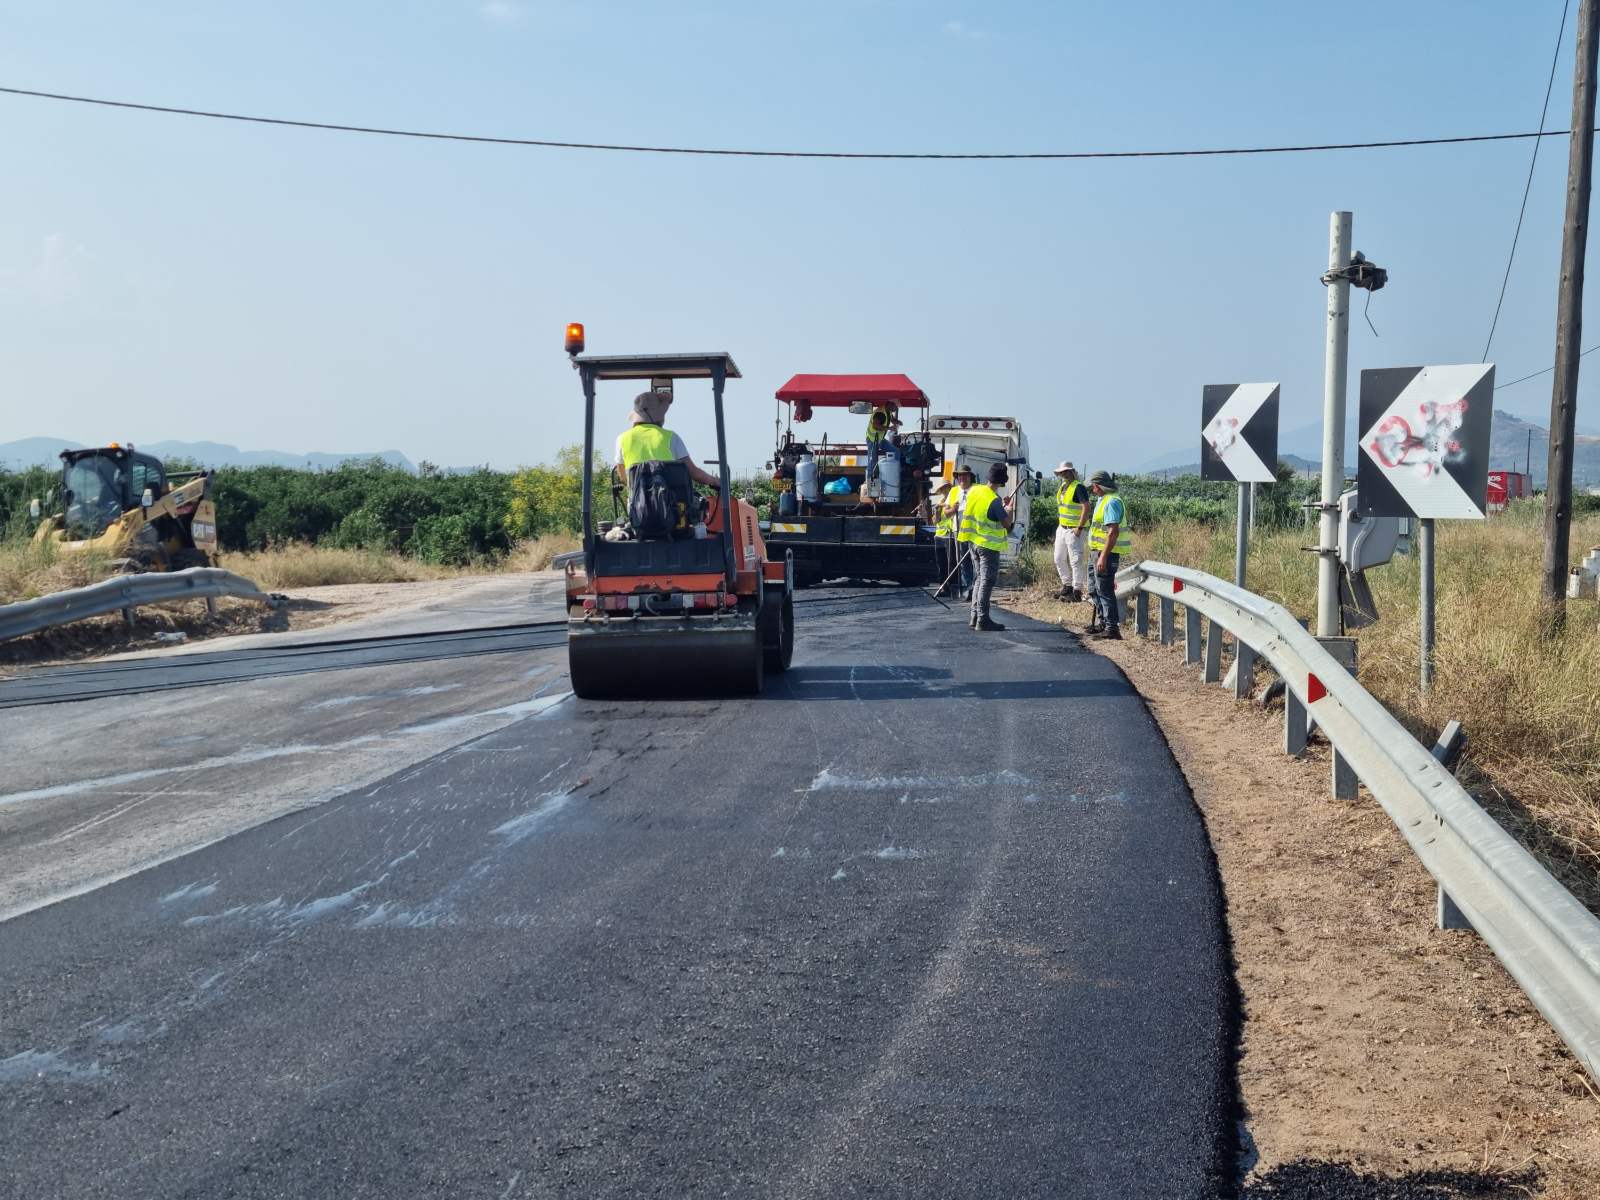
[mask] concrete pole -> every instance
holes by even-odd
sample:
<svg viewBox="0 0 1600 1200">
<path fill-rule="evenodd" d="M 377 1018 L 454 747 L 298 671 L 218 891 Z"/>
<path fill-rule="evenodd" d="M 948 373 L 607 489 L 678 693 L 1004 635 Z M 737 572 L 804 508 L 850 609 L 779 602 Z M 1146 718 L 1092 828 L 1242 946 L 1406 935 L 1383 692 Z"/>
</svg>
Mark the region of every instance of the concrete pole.
<svg viewBox="0 0 1600 1200">
<path fill-rule="evenodd" d="M 1239 588 L 1245 588 L 1245 584 L 1250 532 L 1250 508 L 1249 491 L 1251 484 L 1237 482 L 1236 547 L 1234 581 Z"/>
<path fill-rule="evenodd" d="M 1328 637 L 1339 636 L 1339 563 L 1337 555 L 1338 501 L 1344 486 L 1344 449 L 1348 361 L 1349 281 L 1342 277 L 1327 285 L 1327 314 L 1323 444 L 1318 577 L 1317 636 Z M 1328 272 L 1342 272 L 1350 265 L 1353 217 L 1349 211 L 1331 213 Z"/>
<path fill-rule="evenodd" d="M 1419 555 L 1420 581 L 1419 591 L 1420 659 L 1420 688 L 1423 693 L 1430 692 L 1434 673 L 1435 623 L 1435 521 L 1430 518 L 1420 518 L 1419 523 Z"/>
</svg>

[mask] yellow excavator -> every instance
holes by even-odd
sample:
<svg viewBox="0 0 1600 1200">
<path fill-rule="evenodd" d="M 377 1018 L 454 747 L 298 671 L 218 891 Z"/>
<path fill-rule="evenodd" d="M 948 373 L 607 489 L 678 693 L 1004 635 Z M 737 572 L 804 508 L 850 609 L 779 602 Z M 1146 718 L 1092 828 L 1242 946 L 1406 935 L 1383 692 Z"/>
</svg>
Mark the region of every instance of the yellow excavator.
<svg viewBox="0 0 1600 1200">
<path fill-rule="evenodd" d="M 41 501 L 32 500 L 30 514 L 41 521 L 35 534 L 36 543 L 54 542 L 59 553 L 100 555 L 118 570 L 129 572 L 168 571 L 213 565 L 218 549 L 216 514 L 211 494 L 212 475 L 207 471 L 169 473 L 160 459 L 114 442 L 105 447 L 62 451 L 61 511 L 42 519 Z"/>
</svg>

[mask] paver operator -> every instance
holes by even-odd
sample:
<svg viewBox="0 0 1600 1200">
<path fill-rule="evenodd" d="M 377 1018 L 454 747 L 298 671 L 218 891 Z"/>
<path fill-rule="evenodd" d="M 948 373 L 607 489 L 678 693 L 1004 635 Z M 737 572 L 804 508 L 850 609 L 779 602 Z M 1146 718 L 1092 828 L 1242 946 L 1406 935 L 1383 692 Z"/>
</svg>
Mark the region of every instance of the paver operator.
<svg viewBox="0 0 1600 1200">
<path fill-rule="evenodd" d="M 965 541 L 974 563 L 970 627 L 980 631 L 1001 631 L 1005 626 L 991 620 L 989 611 L 991 595 L 999 574 L 1000 555 L 1008 546 L 1008 532 L 1012 526 L 1014 497 L 1002 501 L 995 487 L 1004 487 L 1009 477 L 1006 463 L 994 463 L 989 468 L 986 483 L 969 487 L 964 496 L 958 541 Z"/>
<path fill-rule="evenodd" d="M 662 426 L 672 401 L 671 395 L 664 392 L 646 391 L 635 397 L 631 417 L 631 426 L 616 439 L 614 463 L 615 475 L 619 483 L 627 483 L 629 469 L 642 462 L 684 462 L 693 481 L 714 488 L 720 485 L 719 478 L 700 468 L 692 459 L 681 437 Z"/>
<path fill-rule="evenodd" d="M 1121 556 L 1132 551 L 1132 537 L 1128 530 L 1125 506 L 1116 491 L 1115 479 L 1108 471 L 1098 470 L 1090 476 L 1090 489 L 1095 498 L 1088 543 L 1090 556 L 1094 559 L 1094 585 L 1095 617 L 1086 631 L 1109 640 L 1121 640 L 1119 607 L 1115 592 L 1115 579 Z"/>
<path fill-rule="evenodd" d="M 1057 598 L 1064 601 L 1081 602 L 1092 592 L 1088 578 L 1089 568 L 1085 547 L 1092 506 L 1088 489 L 1078 478 L 1073 463 L 1064 461 L 1053 472 L 1061 479 L 1057 494 L 1058 524 L 1055 534 L 1054 561 L 1061 583 Z"/>
</svg>

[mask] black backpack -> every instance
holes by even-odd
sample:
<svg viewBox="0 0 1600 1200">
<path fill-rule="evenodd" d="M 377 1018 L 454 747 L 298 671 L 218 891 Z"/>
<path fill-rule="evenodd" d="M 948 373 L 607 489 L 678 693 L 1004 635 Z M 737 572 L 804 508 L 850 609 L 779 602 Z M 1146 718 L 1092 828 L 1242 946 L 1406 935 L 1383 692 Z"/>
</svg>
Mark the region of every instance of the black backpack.
<svg viewBox="0 0 1600 1200">
<path fill-rule="evenodd" d="M 629 522 L 635 537 L 640 539 L 665 538 L 682 535 L 689 532 L 691 504 L 693 496 L 688 469 L 684 463 L 651 461 L 636 464 L 629 469 Z"/>
</svg>

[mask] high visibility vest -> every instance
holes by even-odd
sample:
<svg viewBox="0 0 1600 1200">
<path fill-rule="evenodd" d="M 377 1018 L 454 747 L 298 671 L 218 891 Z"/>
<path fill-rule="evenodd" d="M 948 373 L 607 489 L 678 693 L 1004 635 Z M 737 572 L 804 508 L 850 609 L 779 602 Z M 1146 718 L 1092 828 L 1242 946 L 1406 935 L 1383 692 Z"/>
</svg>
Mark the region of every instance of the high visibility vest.
<svg viewBox="0 0 1600 1200">
<path fill-rule="evenodd" d="M 997 493 L 986 484 L 978 484 L 967 490 L 963 503 L 958 540 L 970 543 L 979 548 L 1002 552 L 1008 548 L 1007 532 L 1003 524 L 991 520 L 988 514 L 991 506 L 998 498 Z"/>
<path fill-rule="evenodd" d="M 935 527 L 935 537 L 939 539 L 947 539 L 954 535 L 954 519 L 945 501 L 939 501 L 939 518 Z"/>
<path fill-rule="evenodd" d="M 640 462 L 667 462 L 676 461 L 672 451 L 673 434 L 659 425 L 647 424 L 635 424 L 621 436 L 624 469 L 630 469 Z"/>
<path fill-rule="evenodd" d="M 1106 544 L 1107 538 L 1103 515 L 1109 501 L 1116 497 L 1116 493 L 1108 493 L 1101 496 L 1096 503 L 1091 520 L 1089 543 L 1090 552 L 1097 555 Z M 1127 526 L 1126 505 L 1124 505 L 1124 520 L 1119 524 L 1116 543 L 1111 549 L 1111 553 L 1126 555 L 1132 552 L 1133 538 Z"/>
<path fill-rule="evenodd" d="M 888 430 L 888 426 L 887 422 L 881 427 L 877 425 L 869 418 L 866 434 L 866 439 L 867 443 L 879 442 L 883 440 Z"/>
<path fill-rule="evenodd" d="M 1087 489 L 1079 480 L 1065 481 L 1058 490 L 1058 519 L 1060 526 L 1074 530 L 1080 524 L 1086 504 Z"/>
<path fill-rule="evenodd" d="M 946 511 L 949 517 L 953 534 L 959 535 L 960 520 L 965 489 L 959 486 L 954 486 L 948 494 L 946 502 Z"/>
</svg>

